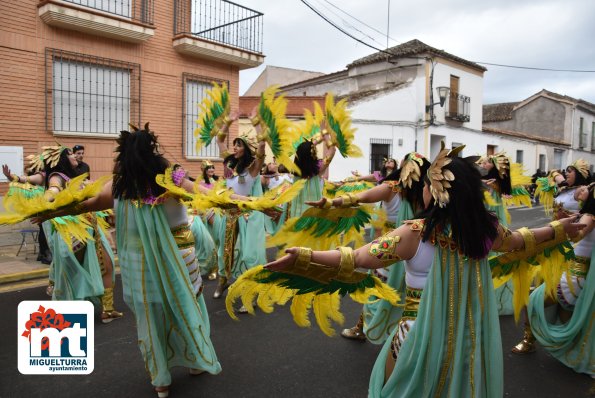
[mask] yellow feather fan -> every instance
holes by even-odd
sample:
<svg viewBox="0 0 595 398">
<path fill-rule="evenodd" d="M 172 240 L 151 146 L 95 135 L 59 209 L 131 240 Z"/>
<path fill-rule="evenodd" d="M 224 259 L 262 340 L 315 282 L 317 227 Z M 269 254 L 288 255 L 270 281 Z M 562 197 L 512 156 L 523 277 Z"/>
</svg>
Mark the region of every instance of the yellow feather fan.
<svg viewBox="0 0 595 398">
<path fill-rule="evenodd" d="M 281 272 L 272 272 L 260 265 L 245 272 L 235 283 L 230 286 L 226 301 L 226 308 L 229 314 L 233 319 L 238 320 L 234 312 L 233 305 L 239 299 L 250 314 L 254 315 L 254 301 L 266 314 L 274 311 L 274 305 L 284 305 L 291 300 L 290 311 L 296 324 L 301 327 L 310 327 L 311 323 L 309 316 L 310 312 L 314 312 L 315 319 L 322 332 L 333 337 L 336 333 L 333 327 L 333 322 L 340 325 L 344 324 L 344 317 L 340 310 L 340 296 L 349 293 L 352 299 L 360 303 L 366 303 L 374 300 L 383 299 L 397 306 L 399 295 L 391 288 L 372 275 L 368 275 L 362 282 L 350 284 L 333 280 L 328 285 L 303 277 L 297 277 L 293 275 Z"/>
<path fill-rule="evenodd" d="M 362 150 L 353 143 L 355 130 L 352 126 L 351 118 L 350 114 L 347 110 L 347 103 L 346 98 L 335 103 L 333 95 L 328 93 L 325 100 L 326 127 L 331 134 L 332 140 L 343 157 L 363 157 Z"/>
<path fill-rule="evenodd" d="M 51 202 L 47 201 L 43 196 L 28 198 L 22 195 L 14 195 L 11 200 L 11 208 L 12 212 L 8 213 L 0 214 L 0 225 L 17 223 L 32 217 L 54 212 L 63 208 L 77 204 L 100 193 L 105 183 L 111 179 L 111 175 L 104 176 L 91 183 L 83 183 L 87 177 L 86 173 L 76 177 L 67 183 L 65 188 L 54 196 L 54 200 Z"/>
</svg>

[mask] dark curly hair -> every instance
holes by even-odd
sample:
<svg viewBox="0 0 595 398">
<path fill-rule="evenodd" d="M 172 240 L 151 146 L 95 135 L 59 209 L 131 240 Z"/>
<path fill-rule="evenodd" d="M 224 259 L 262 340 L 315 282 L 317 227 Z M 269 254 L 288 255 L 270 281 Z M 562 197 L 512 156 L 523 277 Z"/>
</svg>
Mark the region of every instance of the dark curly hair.
<svg viewBox="0 0 595 398">
<path fill-rule="evenodd" d="M 251 165 L 255 158 L 247 144 L 241 138 L 236 138 L 232 141 L 234 145 L 238 143 L 242 145 L 244 149 L 244 155 L 240 158 L 236 158 L 233 153 L 224 158 L 224 164 L 230 169 L 235 170 L 239 174 L 243 174 L 246 168 L 247 168 Z"/>
<path fill-rule="evenodd" d="M 164 188 L 158 185 L 155 180 L 156 175 L 163 173 L 170 164 L 159 152 L 157 137 L 149 129 L 148 122 L 143 130 L 138 129 L 134 132 L 122 131 L 117 141 L 118 146 L 116 150 L 117 154 L 114 167 L 113 192 L 114 198 L 131 200 L 142 199 L 150 195 L 158 196 L 165 192 Z"/>
<path fill-rule="evenodd" d="M 46 176 L 45 181 L 45 188 L 48 188 L 49 181 L 49 177 L 54 173 L 60 173 L 65 175 L 70 178 L 73 178 L 79 175 L 76 169 L 71 165 L 70 161 L 69 156 L 72 152 L 70 148 L 65 148 L 60 154 L 58 163 L 54 167 L 50 167 L 48 163 L 44 163 L 44 171 Z"/>
<path fill-rule="evenodd" d="M 449 234 L 451 239 L 455 242 L 464 255 L 476 259 L 484 258 L 488 254 L 491 247 L 498 234 L 497 228 L 498 220 L 495 214 L 487 210 L 484 204 L 484 186 L 481 180 L 481 176 L 474 162 L 477 158 L 465 158 L 453 157 L 451 163 L 443 167 L 453 172 L 455 178 L 448 190 L 450 199 L 448 204 L 442 208 L 432 202 L 421 216 L 425 219 L 425 228 L 423 234 L 423 241 L 429 240 L 434 232 Z M 429 180 L 426 173 L 425 183 L 429 185 Z"/>
<path fill-rule="evenodd" d="M 312 142 L 307 140 L 308 141 L 303 142 L 298 146 L 294 160 L 294 162 L 299 169 L 302 178 L 310 178 L 319 174 L 320 168 L 319 162 L 316 156 L 314 155 L 316 150 Z"/>
<path fill-rule="evenodd" d="M 211 184 L 210 178 L 207 173 L 208 170 L 211 169 L 215 169 L 215 166 L 211 165 L 206 167 L 203 170 L 203 179 L 206 184 Z M 212 176 L 213 182 L 218 181 L 219 177 L 216 175 L 214 175 Z"/>
<path fill-rule="evenodd" d="M 595 184 L 591 184 L 588 188 L 588 192 L 589 192 L 588 196 L 584 203 L 583 203 L 579 213 L 584 214 L 588 214 L 595 215 L 595 199 L 594 194 Z"/>
<path fill-rule="evenodd" d="M 392 158 L 388 158 L 383 164 L 382 169 L 381 167 L 380 173 L 382 177 L 386 177 L 393 172 L 399 168 L 396 160 Z M 391 173 L 388 173 L 388 168 L 387 170 L 386 164 L 391 161 L 394 162 L 395 166 L 395 167 Z"/>
</svg>

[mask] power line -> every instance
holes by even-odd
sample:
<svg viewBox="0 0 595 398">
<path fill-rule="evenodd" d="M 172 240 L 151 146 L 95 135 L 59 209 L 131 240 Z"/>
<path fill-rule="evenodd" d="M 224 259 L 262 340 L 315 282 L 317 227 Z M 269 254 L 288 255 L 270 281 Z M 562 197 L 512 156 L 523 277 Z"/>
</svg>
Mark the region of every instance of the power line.
<svg viewBox="0 0 595 398">
<path fill-rule="evenodd" d="M 387 37 L 397 43 L 399 43 L 399 41 L 389 36 L 388 37 L 388 32 L 382 32 L 375 28 L 369 25 L 352 15 L 342 9 L 334 4 L 327 0 L 323 0 L 329 4 L 333 7 L 337 9 L 341 12 L 358 22 L 379 34 L 380 34 Z"/>
<path fill-rule="evenodd" d="M 562 72 L 585 73 L 595 73 L 595 70 L 581 70 L 561 69 L 547 68 L 535 67 L 517 66 L 493 63 L 474 61 L 478 64 L 494 66 L 512 68 L 519 69 L 532 70 L 549 71 Z"/>
<path fill-rule="evenodd" d="M 559 72 L 578 73 L 595 73 L 595 70 L 584 70 L 562 69 L 548 68 L 519 66 L 484 62 L 472 61 L 478 64 L 517 69 L 529 70 L 546 71 Z M 303 3 L 320 17 L 328 23 L 344 34 L 362 44 L 379 52 L 392 56 L 393 54 L 387 51 L 378 48 L 365 42 L 362 40 L 354 36 L 337 25 L 316 9 L 304 0 L 300 0 Z M 384 35 L 384 33 L 378 31 L 344 11 L 339 7 L 326 0 L 325 1 L 345 14 L 348 15 L 359 22 Z M 390 38 L 395 41 L 397 40 Z"/>
<path fill-rule="evenodd" d="M 383 45 L 373 37 L 364 32 L 353 25 L 349 22 L 344 19 L 338 14 L 323 4 L 321 2 L 321 6 L 328 10 L 330 12 L 334 15 L 338 17 L 347 27 L 352 29 L 355 30 L 360 33 L 364 36 L 367 37 L 376 43 L 380 45 Z M 327 1 L 326 2 L 328 3 L 332 5 L 332 4 Z M 317 1 L 320 3 L 320 0 Z"/>
<path fill-rule="evenodd" d="M 302 4 L 303 3 L 315 13 L 320 17 L 328 23 L 346 35 L 360 43 L 375 50 L 390 55 L 394 55 L 389 52 L 375 47 L 352 35 L 351 34 L 335 24 L 306 1 L 305 0 L 301 0 Z"/>
</svg>

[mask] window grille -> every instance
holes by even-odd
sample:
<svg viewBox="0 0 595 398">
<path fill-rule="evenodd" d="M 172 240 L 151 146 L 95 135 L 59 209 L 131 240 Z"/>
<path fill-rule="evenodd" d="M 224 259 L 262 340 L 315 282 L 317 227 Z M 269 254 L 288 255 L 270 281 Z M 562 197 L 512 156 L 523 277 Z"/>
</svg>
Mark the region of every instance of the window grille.
<svg viewBox="0 0 595 398">
<path fill-rule="evenodd" d="M 393 139 L 370 139 L 370 172 L 380 171 L 383 166 L 385 158 L 390 158 L 392 153 L 392 147 Z"/>
<path fill-rule="evenodd" d="M 153 24 L 154 4 L 154 0 L 61 0 L 63 1 L 80 6 L 89 8 L 132 20 L 138 22 L 149 24 Z"/>
<path fill-rule="evenodd" d="M 212 82 L 222 83 L 221 81 L 205 77 L 188 74 L 183 74 L 183 117 L 184 151 L 187 158 L 219 158 L 219 150 L 215 137 L 209 146 L 202 146 L 198 151 L 196 145 L 197 140 L 194 135 L 194 130 L 200 127 L 197 122 L 201 111 L 199 105 L 203 99 L 207 96 L 207 91 L 213 87 Z"/>
<path fill-rule="evenodd" d="M 128 129 L 128 123 L 140 124 L 140 65 L 126 62 L 48 48 L 46 52 L 46 129 L 56 132 L 65 132 L 97 134 L 117 134 L 122 130 Z"/>
</svg>

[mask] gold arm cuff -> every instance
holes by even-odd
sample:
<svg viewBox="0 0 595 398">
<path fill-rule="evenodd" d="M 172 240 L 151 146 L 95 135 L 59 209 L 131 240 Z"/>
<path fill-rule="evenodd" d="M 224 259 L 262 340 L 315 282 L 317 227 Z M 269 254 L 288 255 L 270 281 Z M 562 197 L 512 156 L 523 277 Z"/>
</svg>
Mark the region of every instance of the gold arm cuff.
<svg viewBox="0 0 595 398">
<path fill-rule="evenodd" d="M 250 119 L 253 126 L 258 126 L 256 125 L 260 124 L 261 120 L 259 116 L 257 115 L 255 116 Z"/>
<path fill-rule="evenodd" d="M 553 238 L 555 242 L 561 242 L 568 239 L 566 234 L 564 230 L 564 226 L 560 222 L 556 220 L 549 223 L 549 227 L 550 225 L 554 230 L 554 238 Z"/>
<path fill-rule="evenodd" d="M 523 250 L 529 253 L 534 253 L 535 251 L 536 243 L 534 234 L 528 228 L 524 227 L 518 230 L 522 237 L 524 242 L 524 248 Z"/>
<path fill-rule="evenodd" d="M 221 130 L 219 130 L 216 135 L 218 136 L 216 137 L 220 139 L 220 141 L 224 141 L 228 134 L 225 132 Z"/>
<path fill-rule="evenodd" d="M 223 124 L 227 126 L 228 127 L 233 123 L 233 119 L 232 121 L 228 116 L 227 114 L 223 119 Z"/>
<path fill-rule="evenodd" d="M 224 159 L 228 157 L 228 156 L 232 154 L 227 150 L 221 153 L 220 154 L 220 158 Z"/>
<path fill-rule="evenodd" d="M 324 209 L 330 209 L 333 205 L 333 200 L 328 198 L 325 198 L 326 200 L 322 207 Z"/>
<path fill-rule="evenodd" d="M 11 178 L 12 182 L 20 182 L 20 178 L 19 176 L 15 174 L 11 174 Z"/>
<path fill-rule="evenodd" d="M 350 279 L 354 272 L 355 266 L 355 260 L 353 250 L 351 247 L 338 247 L 341 256 L 340 260 L 339 271 L 337 276 L 337 280 L 346 281 Z"/>
<path fill-rule="evenodd" d="M 310 264 L 312 255 L 312 251 L 310 248 L 304 247 L 299 247 L 298 250 L 298 256 L 294 264 L 294 267 L 299 270 L 306 272 Z"/>
<path fill-rule="evenodd" d="M 349 194 L 349 193 L 345 195 L 341 195 L 340 198 L 342 199 L 342 203 L 339 207 L 347 207 L 356 206 L 359 204 L 359 200 L 357 198 L 354 194 Z"/>
<path fill-rule="evenodd" d="M 259 154 L 260 153 L 256 153 L 255 156 L 256 159 L 260 160 L 264 160 L 266 155 L 265 153 Z"/>
</svg>

